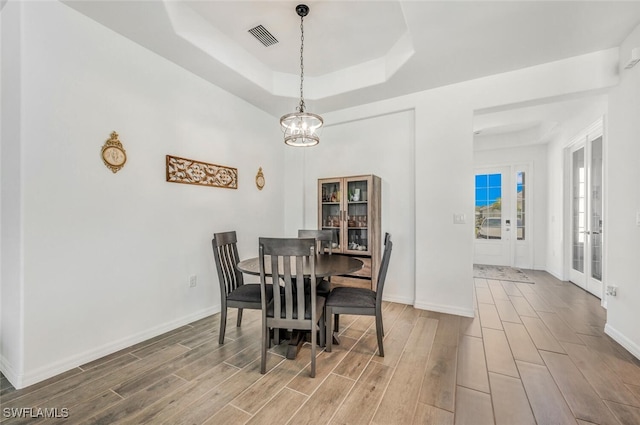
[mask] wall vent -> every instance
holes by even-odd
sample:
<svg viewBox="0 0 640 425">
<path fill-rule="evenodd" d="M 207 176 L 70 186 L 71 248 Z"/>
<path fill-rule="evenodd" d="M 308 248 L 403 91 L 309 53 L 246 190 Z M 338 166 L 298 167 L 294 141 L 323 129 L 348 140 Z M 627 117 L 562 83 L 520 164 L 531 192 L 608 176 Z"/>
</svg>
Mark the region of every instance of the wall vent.
<svg viewBox="0 0 640 425">
<path fill-rule="evenodd" d="M 247 31 L 250 33 L 257 39 L 266 47 L 278 43 L 278 40 L 265 28 L 261 24 Z"/>
</svg>

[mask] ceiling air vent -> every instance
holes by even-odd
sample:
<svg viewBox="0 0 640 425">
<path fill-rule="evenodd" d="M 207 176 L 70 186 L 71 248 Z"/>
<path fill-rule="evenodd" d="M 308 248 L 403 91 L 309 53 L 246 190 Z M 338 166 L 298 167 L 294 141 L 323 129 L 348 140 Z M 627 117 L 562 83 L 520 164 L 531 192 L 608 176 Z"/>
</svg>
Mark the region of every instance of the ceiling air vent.
<svg viewBox="0 0 640 425">
<path fill-rule="evenodd" d="M 266 47 L 278 43 L 278 40 L 265 28 L 261 24 L 247 31 L 250 33 L 257 39 Z"/>
</svg>

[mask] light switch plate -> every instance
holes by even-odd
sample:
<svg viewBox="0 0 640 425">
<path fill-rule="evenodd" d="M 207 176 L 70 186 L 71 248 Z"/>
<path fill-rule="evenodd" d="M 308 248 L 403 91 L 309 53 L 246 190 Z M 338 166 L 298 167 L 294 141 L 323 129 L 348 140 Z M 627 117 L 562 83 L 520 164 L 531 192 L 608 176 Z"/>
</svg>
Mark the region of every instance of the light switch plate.
<svg viewBox="0 0 640 425">
<path fill-rule="evenodd" d="M 455 214 L 454 212 L 453 217 L 453 223 L 456 224 L 465 224 L 466 222 L 466 218 L 465 214 Z"/>
</svg>

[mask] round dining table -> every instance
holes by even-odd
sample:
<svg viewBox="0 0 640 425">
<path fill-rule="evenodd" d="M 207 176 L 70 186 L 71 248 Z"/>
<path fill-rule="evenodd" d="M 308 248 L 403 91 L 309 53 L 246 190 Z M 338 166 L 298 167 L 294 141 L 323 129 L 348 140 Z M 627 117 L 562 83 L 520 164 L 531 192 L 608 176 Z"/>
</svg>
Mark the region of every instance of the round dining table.
<svg viewBox="0 0 640 425">
<path fill-rule="evenodd" d="M 329 255 L 325 254 L 316 256 L 316 277 L 327 277 L 352 273 L 360 270 L 363 266 L 363 262 L 356 258 L 340 255 Z M 240 271 L 252 275 L 260 275 L 260 266 L 259 257 L 254 257 L 239 262 L 235 267 Z M 300 349 L 304 341 L 302 332 L 298 332 L 291 338 L 286 355 L 286 359 L 295 359 L 297 353 Z M 265 256 L 265 274 L 271 277 L 271 265 L 270 256 Z M 309 263 L 305 262 L 303 265 L 304 269 L 303 276 L 310 276 Z M 334 332 L 334 344 L 339 344 L 339 340 Z M 293 266 L 291 272 L 293 277 L 296 272 Z M 283 269 L 280 264 L 279 269 Z"/>
<path fill-rule="evenodd" d="M 360 270 L 363 266 L 363 262 L 357 258 L 341 255 L 325 255 L 316 256 L 316 277 L 327 277 L 337 275 L 349 274 Z M 259 257 L 254 257 L 239 262 L 236 267 L 241 272 L 253 275 L 260 275 Z M 265 274 L 271 277 L 271 263 L 269 256 L 265 256 Z M 303 272 L 304 276 L 310 276 L 309 264 L 305 261 L 304 266 L 305 268 Z M 295 266 L 291 273 L 295 276 Z"/>
</svg>

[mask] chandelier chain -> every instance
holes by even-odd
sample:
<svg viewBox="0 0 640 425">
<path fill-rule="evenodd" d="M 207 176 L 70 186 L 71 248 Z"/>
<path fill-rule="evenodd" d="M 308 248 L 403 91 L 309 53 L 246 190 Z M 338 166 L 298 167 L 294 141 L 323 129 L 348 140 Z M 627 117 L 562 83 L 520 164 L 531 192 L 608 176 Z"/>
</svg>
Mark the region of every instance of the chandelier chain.
<svg viewBox="0 0 640 425">
<path fill-rule="evenodd" d="M 305 103 L 303 93 L 304 69 L 303 55 L 304 47 L 304 37 L 303 16 L 301 16 L 301 22 L 300 26 L 301 32 L 301 36 L 300 59 L 300 69 L 301 73 L 300 80 L 300 103 L 298 109 L 299 112 L 304 112 L 305 107 Z"/>
</svg>

